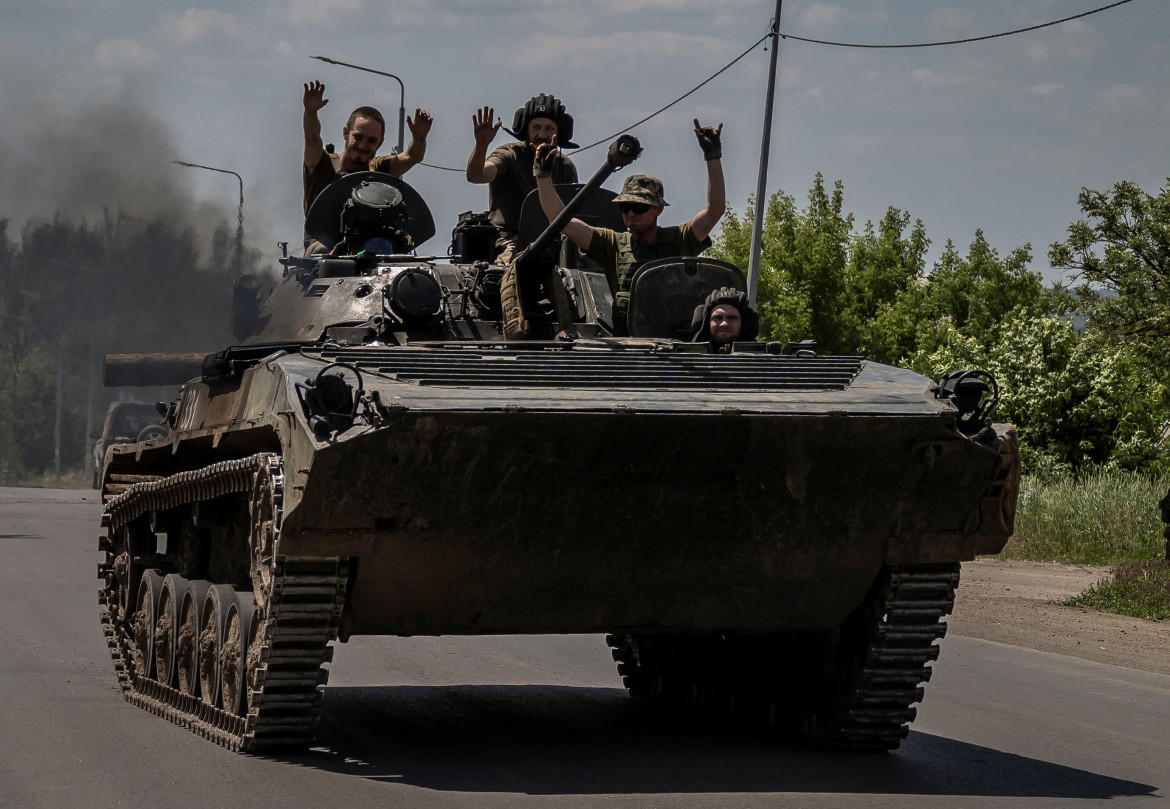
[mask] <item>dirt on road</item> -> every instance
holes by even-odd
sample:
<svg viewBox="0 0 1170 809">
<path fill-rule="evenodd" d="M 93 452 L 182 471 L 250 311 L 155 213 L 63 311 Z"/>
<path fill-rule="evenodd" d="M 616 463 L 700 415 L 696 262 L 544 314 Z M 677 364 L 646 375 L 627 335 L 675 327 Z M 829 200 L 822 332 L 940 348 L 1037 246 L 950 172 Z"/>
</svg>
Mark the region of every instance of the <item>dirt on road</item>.
<svg viewBox="0 0 1170 809">
<path fill-rule="evenodd" d="M 990 559 L 963 562 L 953 615 L 948 618 L 948 633 L 1076 657 L 1089 660 L 1170 675 L 1170 621 L 1150 621 L 1109 614 L 1082 607 L 1061 606 L 1058 602 L 1080 593 L 1107 576 L 1110 568 Z"/>
</svg>

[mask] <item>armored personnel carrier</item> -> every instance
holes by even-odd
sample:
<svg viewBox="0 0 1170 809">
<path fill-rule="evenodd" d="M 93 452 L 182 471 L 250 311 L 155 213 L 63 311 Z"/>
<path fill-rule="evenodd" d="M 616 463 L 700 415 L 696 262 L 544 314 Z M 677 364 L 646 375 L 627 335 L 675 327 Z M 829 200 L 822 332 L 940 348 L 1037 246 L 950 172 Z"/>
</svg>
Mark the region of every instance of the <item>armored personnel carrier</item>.
<svg viewBox="0 0 1170 809">
<path fill-rule="evenodd" d="M 744 287 L 738 268 L 706 258 L 668 260 L 642 267 L 632 283 L 627 337 L 614 338 L 606 279 L 556 250 L 557 222 L 536 235 L 506 281 L 474 216 L 456 234 L 454 256 L 427 256 L 418 252 L 435 230 L 422 198 L 400 178 L 365 173 L 336 182 L 313 205 L 306 229 L 330 254 L 284 260 L 285 276 L 263 301 L 254 282 L 237 283 L 232 322 L 241 343 L 205 357 L 167 413 L 167 436 L 110 448 L 102 471 L 101 622 L 127 700 L 234 750 L 261 751 L 309 746 L 320 713 L 332 642 L 366 634 L 606 633 L 621 678 L 632 695 L 737 716 L 840 749 L 891 749 L 905 736 L 946 629 L 962 561 L 1000 550 L 1012 530 L 1020 468 L 1012 429 L 991 423 L 995 382 L 980 372 L 959 372 L 939 381 L 853 356 L 819 356 L 813 345 L 749 342 L 720 354 L 689 340 L 691 311 L 714 287 Z M 612 194 L 599 188 L 606 177 L 638 154 L 637 141 L 623 137 L 563 213 L 604 223 Z M 522 306 L 528 339 L 506 337 L 500 287 Z M 127 374 L 112 357 L 106 373 Z"/>
</svg>

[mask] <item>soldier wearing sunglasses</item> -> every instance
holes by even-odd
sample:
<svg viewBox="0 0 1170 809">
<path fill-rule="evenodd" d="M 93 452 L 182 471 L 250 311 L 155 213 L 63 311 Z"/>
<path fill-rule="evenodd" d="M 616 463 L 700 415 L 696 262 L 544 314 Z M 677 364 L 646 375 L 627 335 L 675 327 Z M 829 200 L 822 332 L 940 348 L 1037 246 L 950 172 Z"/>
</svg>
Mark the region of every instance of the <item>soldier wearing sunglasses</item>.
<svg viewBox="0 0 1170 809">
<path fill-rule="evenodd" d="M 647 175 L 632 175 L 626 178 L 620 194 L 613 199 L 621 211 L 626 231 L 618 232 L 604 228 L 595 228 L 574 217 L 561 232 L 603 270 L 614 298 L 613 318 L 615 334 L 626 335 L 626 322 L 632 277 L 640 265 L 656 259 L 680 256 L 697 256 L 711 245 L 710 235 L 726 208 L 724 180 L 721 164 L 721 122 L 718 127 L 702 126 L 694 119 L 694 130 L 706 162 L 708 183 L 705 207 L 684 224 L 666 227 L 658 226 L 658 218 L 668 204 L 664 199 L 662 181 Z M 543 210 L 551 222 L 563 208 L 548 167 L 557 150 L 555 142 L 537 146 L 533 169 Z"/>
</svg>

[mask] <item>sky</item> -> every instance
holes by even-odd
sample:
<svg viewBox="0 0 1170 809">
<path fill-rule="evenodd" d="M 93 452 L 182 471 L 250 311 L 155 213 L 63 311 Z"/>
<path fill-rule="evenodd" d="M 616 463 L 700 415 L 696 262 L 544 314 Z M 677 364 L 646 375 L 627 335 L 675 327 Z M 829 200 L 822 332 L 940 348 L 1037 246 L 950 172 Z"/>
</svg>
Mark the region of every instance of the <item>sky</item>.
<svg viewBox="0 0 1170 809">
<path fill-rule="evenodd" d="M 325 141 L 338 144 L 348 111 L 364 103 L 379 107 L 388 119 L 387 149 L 396 138 L 400 91 L 398 81 L 312 60 L 315 54 L 395 74 L 402 79 L 408 113 L 421 106 L 435 116 L 425 163 L 459 170 L 417 166 L 405 177 L 432 207 L 438 233 L 419 253 L 445 254 L 459 212 L 487 209 L 486 187 L 468 184 L 461 173 L 473 145 L 471 118 L 477 107 L 490 104 L 508 126 L 515 109 L 536 93 L 554 92 L 576 119 L 575 141 L 584 145 L 616 134 L 711 77 L 767 33 L 775 0 L 283 0 L 150 0 L 0 0 L 0 214 L 13 238 L 29 217 L 100 217 L 103 210 L 234 225 L 239 188 L 234 176 L 174 166 L 176 159 L 235 171 L 243 178 L 246 238 L 275 263 L 277 242 L 301 239 L 302 83 L 323 80 L 330 103 L 321 113 Z M 894 206 L 923 221 L 934 261 L 948 239 L 965 252 L 978 228 L 1001 255 L 1030 242 L 1034 269 L 1053 279 L 1045 252 L 1081 214 L 1075 200 L 1082 186 L 1103 190 L 1124 179 L 1156 193 L 1170 174 L 1170 1 L 1134 0 L 1098 14 L 1029 33 L 954 46 L 907 49 L 853 49 L 781 39 L 767 190 L 789 193 L 803 206 L 816 173 L 843 183 L 845 206 L 860 226 Z M 706 174 L 690 121 L 721 123 L 729 205 L 741 214 L 757 185 L 770 53 L 763 44 L 692 95 L 633 131 L 646 151 L 631 170 L 662 177 L 669 203 L 661 224 L 686 221 L 703 206 Z M 787 1 L 781 9 L 782 34 L 851 43 L 902 44 L 984 36 L 1083 13 L 1112 0 L 850 0 L 842 2 Z M 605 156 L 601 147 L 572 154 L 582 180 L 593 174 Z"/>
</svg>

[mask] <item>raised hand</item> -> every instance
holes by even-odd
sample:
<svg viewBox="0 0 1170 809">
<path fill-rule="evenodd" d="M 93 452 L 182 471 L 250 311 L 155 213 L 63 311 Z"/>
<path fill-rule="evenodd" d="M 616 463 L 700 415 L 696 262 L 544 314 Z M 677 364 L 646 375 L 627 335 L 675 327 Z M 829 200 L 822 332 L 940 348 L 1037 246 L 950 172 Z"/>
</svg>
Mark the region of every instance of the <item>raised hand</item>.
<svg viewBox="0 0 1170 809">
<path fill-rule="evenodd" d="M 556 155 L 560 153 L 556 145 L 556 136 L 554 135 L 550 144 L 541 143 L 536 146 L 533 167 L 533 174 L 535 178 L 547 177 L 551 176 L 553 164 Z"/>
<path fill-rule="evenodd" d="M 433 117 L 424 109 L 417 107 L 413 118 L 408 115 L 406 122 L 412 137 L 422 139 L 426 139 L 433 123 Z"/>
<path fill-rule="evenodd" d="M 494 109 L 486 105 L 477 111 L 473 117 L 473 131 L 476 142 L 486 145 L 491 143 L 503 122 L 494 118 Z"/>
<path fill-rule="evenodd" d="M 702 127 L 696 117 L 693 121 L 695 133 L 706 160 L 721 159 L 721 140 L 722 122 L 715 128 L 710 126 Z"/>
<path fill-rule="evenodd" d="M 325 106 L 329 101 L 323 97 L 325 87 L 324 84 L 318 81 L 314 81 L 304 84 L 304 92 L 303 103 L 306 110 L 312 112 L 316 112 Z"/>
</svg>

